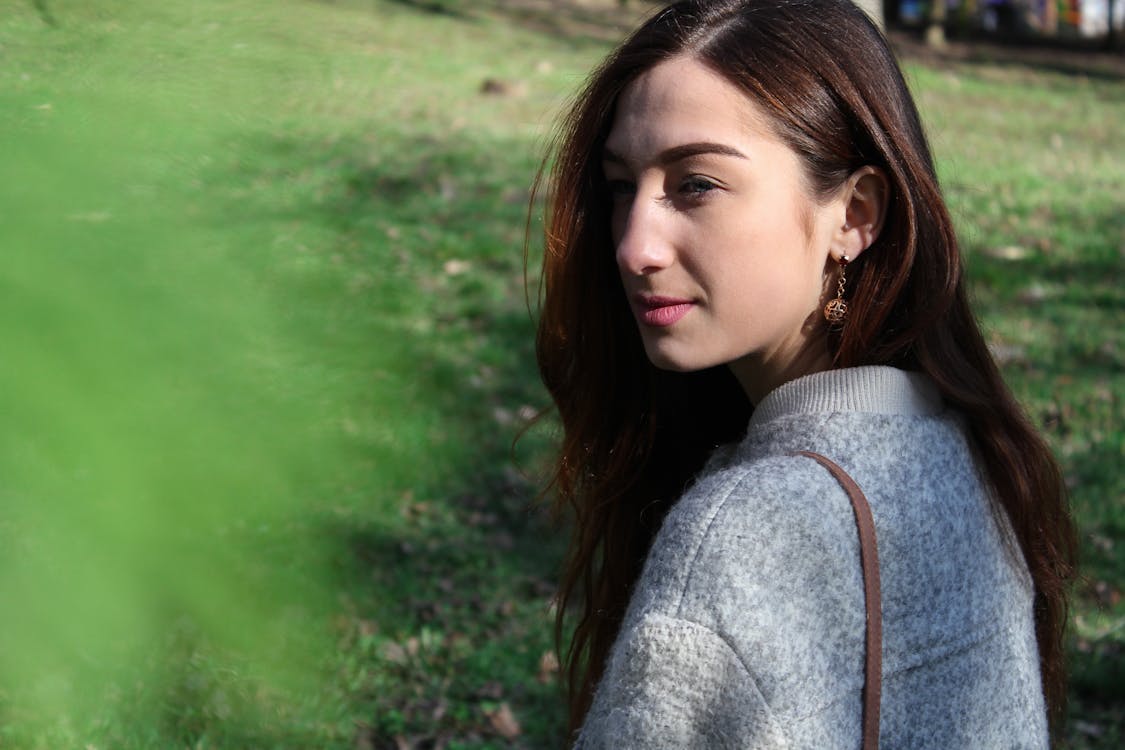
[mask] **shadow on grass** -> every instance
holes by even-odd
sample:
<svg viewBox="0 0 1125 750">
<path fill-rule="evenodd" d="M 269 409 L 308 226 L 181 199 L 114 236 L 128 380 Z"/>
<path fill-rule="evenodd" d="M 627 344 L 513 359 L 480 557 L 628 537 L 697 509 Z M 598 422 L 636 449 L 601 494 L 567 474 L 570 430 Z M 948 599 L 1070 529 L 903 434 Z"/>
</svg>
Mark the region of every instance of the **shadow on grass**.
<svg viewBox="0 0 1125 750">
<path fill-rule="evenodd" d="M 555 746 L 561 729 L 560 698 L 551 668 L 543 666 L 550 650 L 552 580 L 549 550 L 555 547 L 546 529 L 527 510 L 527 488 L 521 484 L 476 482 L 476 493 L 405 505 L 406 523 L 395 531 L 375 525 L 344 525 L 331 531 L 343 542 L 340 589 L 349 592 L 361 626 L 381 635 L 362 661 L 345 671 L 357 689 L 352 696 L 363 701 L 372 735 L 386 739 L 396 734 L 434 741 L 481 742 L 505 737 L 490 720 L 501 704 L 508 704 L 526 740 L 536 747 Z"/>
<path fill-rule="evenodd" d="M 345 711 L 356 717 L 358 745 L 380 747 L 402 738 L 410 746 L 440 746 L 454 740 L 469 748 L 507 741 L 534 747 L 557 745 L 563 714 L 551 658 L 553 623 L 550 607 L 562 536 L 536 507 L 535 464 L 544 451 L 545 438 L 538 428 L 513 452 L 513 438 L 546 400 L 534 367 L 533 328 L 524 297 L 523 244 L 527 189 L 537 164 L 526 143 L 380 133 L 379 138 L 314 141 L 272 138 L 244 144 L 242 164 L 258 165 L 238 179 L 258 188 L 251 205 L 239 205 L 239 218 L 288 228 L 269 255 L 275 271 L 279 303 L 325 389 L 318 394 L 330 419 L 339 419 L 350 445 L 351 465 L 336 482 L 340 495 L 325 499 L 315 522 L 333 550 L 340 650 L 336 667 Z"/>
<path fill-rule="evenodd" d="M 1120 642 L 1097 644 L 1080 643 L 1077 649 L 1071 649 L 1070 679 L 1072 702 L 1070 709 L 1071 720 L 1067 728 L 1072 741 L 1066 747 L 1120 747 L 1125 719 L 1125 649 Z"/>
<path fill-rule="evenodd" d="M 385 0 L 388 2 L 426 13 L 447 16 L 464 20 L 471 18 L 452 0 Z"/>
<path fill-rule="evenodd" d="M 470 22 L 493 19 L 560 41 L 578 45 L 593 44 L 601 46 L 619 41 L 643 18 L 660 7 L 661 3 L 656 0 L 482 0 L 473 3 L 462 0 L 375 0 L 371 4 L 374 13 L 380 13 L 379 3 L 383 2 L 427 15 L 444 17 Z"/>
<path fill-rule="evenodd" d="M 577 0 L 490 0 L 487 4 L 489 14 L 527 30 L 539 33 L 553 39 L 563 39 L 573 43 L 593 43 L 601 45 L 617 43 L 643 19 L 658 9 L 663 4 L 652 0 L 602 0 L 598 2 L 584 2 Z"/>
<path fill-rule="evenodd" d="M 42 21 L 47 25 L 51 27 L 57 27 L 59 24 L 57 19 L 52 12 L 47 0 L 30 0 L 32 5 Z"/>
</svg>

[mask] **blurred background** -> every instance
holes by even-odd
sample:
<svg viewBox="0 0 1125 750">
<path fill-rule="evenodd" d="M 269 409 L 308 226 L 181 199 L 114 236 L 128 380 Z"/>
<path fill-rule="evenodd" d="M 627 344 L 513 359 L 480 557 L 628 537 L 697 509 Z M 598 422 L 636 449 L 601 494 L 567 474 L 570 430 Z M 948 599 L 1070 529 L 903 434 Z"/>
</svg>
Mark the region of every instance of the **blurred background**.
<svg viewBox="0 0 1125 750">
<path fill-rule="evenodd" d="M 529 191 L 557 114 L 601 55 L 656 4 L 634 0 L 208 0 L 142 4 L 118 0 L 0 0 L 0 721 L 0 748 L 542 748 L 559 746 L 564 720 L 552 644 L 554 577 L 567 531 L 549 520 L 537 498 L 554 429 L 549 418 L 527 427 L 548 401 L 536 377 L 532 343 L 541 205 L 532 206 L 526 284 L 524 257 Z M 1123 286 L 1125 259 L 1125 63 L 1120 38 L 1123 0 L 886 2 L 881 11 L 923 111 L 966 251 L 978 310 L 1010 383 L 1061 458 L 1082 533 L 1083 579 L 1077 587 L 1070 643 L 1074 666 L 1068 740 L 1074 748 L 1119 747 L 1125 742 L 1125 545 Z"/>
</svg>

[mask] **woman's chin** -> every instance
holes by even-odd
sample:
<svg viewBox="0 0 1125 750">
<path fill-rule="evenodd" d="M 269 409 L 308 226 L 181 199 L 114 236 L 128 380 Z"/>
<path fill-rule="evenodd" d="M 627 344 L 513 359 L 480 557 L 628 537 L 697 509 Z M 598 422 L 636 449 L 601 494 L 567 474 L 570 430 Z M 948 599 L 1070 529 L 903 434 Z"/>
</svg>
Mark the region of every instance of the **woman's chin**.
<svg viewBox="0 0 1125 750">
<path fill-rule="evenodd" d="M 718 363 L 704 361 L 687 353 L 670 351 L 662 347 L 648 345 L 646 341 L 646 354 L 652 365 L 658 369 L 672 372 L 685 373 L 700 371 L 713 366 Z"/>
</svg>

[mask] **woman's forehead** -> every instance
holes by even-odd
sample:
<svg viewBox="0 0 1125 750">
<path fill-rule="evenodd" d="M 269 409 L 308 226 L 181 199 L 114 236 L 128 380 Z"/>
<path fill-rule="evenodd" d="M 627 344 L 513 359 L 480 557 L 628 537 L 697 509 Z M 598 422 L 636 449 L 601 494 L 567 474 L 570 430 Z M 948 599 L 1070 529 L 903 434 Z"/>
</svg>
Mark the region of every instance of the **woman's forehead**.
<svg viewBox="0 0 1125 750">
<path fill-rule="evenodd" d="M 705 65 L 690 57 L 677 57 L 654 66 L 630 83 L 623 91 L 616 104 L 611 129 L 605 145 L 607 152 L 626 158 L 641 158 L 685 144 L 706 142 L 727 144 L 737 149 L 738 145 L 772 136 L 765 113 L 746 93 Z"/>
</svg>

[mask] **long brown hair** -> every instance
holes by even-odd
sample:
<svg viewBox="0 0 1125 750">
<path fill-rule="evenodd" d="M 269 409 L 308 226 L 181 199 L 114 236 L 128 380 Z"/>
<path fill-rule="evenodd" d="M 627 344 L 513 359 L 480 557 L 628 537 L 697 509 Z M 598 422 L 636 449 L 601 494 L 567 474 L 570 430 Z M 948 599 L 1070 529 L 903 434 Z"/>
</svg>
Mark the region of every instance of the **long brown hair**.
<svg viewBox="0 0 1125 750">
<path fill-rule="evenodd" d="M 1074 572 L 1075 535 L 1058 466 L 1006 386 L 968 306 L 957 237 L 942 197 L 919 116 L 886 39 L 849 0 L 688 0 L 665 8 L 641 27 L 595 71 L 560 128 L 553 154 L 536 353 L 541 375 L 557 407 L 564 432 L 552 480 L 557 507 L 573 515 L 573 536 L 563 575 L 556 631 L 566 667 L 572 730 L 581 725 L 650 543 L 665 513 L 717 445 L 741 437 L 752 408 L 726 367 L 691 373 L 661 372 L 648 362 L 618 277 L 609 228 L 609 201 L 601 170 L 602 151 L 619 94 L 630 82 L 661 61 L 690 54 L 740 88 L 769 114 L 776 134 L 800 156 L 812 194 L 827 198 L 856 169 L 870 164 L 884 171 L 890 186 L 885 224 L 876 241 L 849 268 L 849 322 L 830 342 L 834 366 L 891 365 L 931 375 L 947 403 L 964 415 L 995 501 L 1011 521 L 1035 585 L 1035 617 L 1044 692 L 1056 726 L 1065 702 L 1064 635 L 1067 584 Z M 577 615 L 569 650 L 561 646 L 568 606 Z"/>
</svg>

